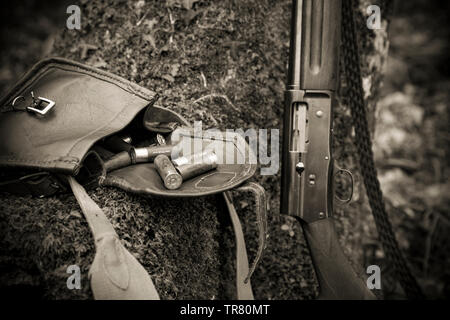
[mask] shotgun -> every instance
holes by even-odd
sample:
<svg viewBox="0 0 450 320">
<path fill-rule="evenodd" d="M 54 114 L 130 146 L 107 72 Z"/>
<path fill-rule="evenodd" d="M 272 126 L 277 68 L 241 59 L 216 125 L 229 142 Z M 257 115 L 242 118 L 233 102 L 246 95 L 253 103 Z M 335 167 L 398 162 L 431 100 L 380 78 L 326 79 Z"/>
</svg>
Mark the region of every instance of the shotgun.
<svg viewBox="0 0 450 320">
<path fill-rule="evenodd" d="M 375 299 L 374 295 L 367 287 L 364 281 L 358 277 L 345 256 L 339 244 L 332 216 L 334 192 L 333 188 L 334 174 L 339 171 L 350 173 L 342 169 L 336 169 L 331 155 L 332 123 L 332 110 L 338 78 L 341 14 L 341 0 L 294 0 L 292 8 L 290 50 L 288 80 L 285 95 L 281 192 L 281 213 L 293 216 L 301 223 L 310 251 L 320 288 L 319 299 Z"/>
</svg>

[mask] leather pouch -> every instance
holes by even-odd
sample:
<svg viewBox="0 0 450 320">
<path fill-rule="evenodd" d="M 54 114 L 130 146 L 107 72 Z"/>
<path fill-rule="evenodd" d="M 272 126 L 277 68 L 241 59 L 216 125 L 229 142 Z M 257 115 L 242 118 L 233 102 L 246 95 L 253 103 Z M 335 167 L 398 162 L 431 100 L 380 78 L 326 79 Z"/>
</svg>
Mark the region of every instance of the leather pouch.
<svg viewBox="0 0 450 320">
<path fill-rule="evenodd" d="M 0 101 L 0 191 L 24 195 L 47 196 L 72 190 L 87 220 L 96 244 L 96 256 L 90 270 L 91 285 L 95 299 L 160 299 L 149 276 L 141 265 L 123 246 L 108 219 L 86 192 L 84 188 L 96 185 L 114 186 L 134 193 L 171 197 L 192 197 L 224 192 L 236 187 L 255 194 L 260 237 L 257 257 L 249 270 L 242 228 L 228 194 L 224 193 L 225 201 L 231 216 L 236 238 L 237 273 L 236 280 L 239 299 L 253 299 L 253 294 L 248 280 L 262 254 L 267 236 L 265 192 L 259 185 L 252 183 L 240 186 L 255 173 L 256 164 L 251 163 L 251 151 L 244 139 L 238 134 L 216 134 L 207 137 L 193 129 L 182 116 L 167 109 L 153 105 L 158 96 L 153 92 L 107 72 L 72 61 L 60 58 L 50 58 L 37 63 Z M 106 163 L 118 152 L 106 142 L 113 137 L 121 137 L 122 143 L 126 143 L 123 137 L 130 133 L 133 139 L 132 145 L 147 146 L 161 139 L 173 143 L 175 133 L 154 124 L 169 123 L 184 129 L 180 135 L 185 145 L 212 147 L 230 161 L 219 163 L 217 168 L 186 180 L 178 190 L 167 190 L 153 163 L 137 163 L 107 172 Z"/>
<path fill-rule="evenodd" d="M 26 169 L 26 174 L 5 177 L 1 180 L 21 179 L 21 183 L 28 182 L 31 188 L 41 176 L 36 177 L 35 172 L 43 171 L 51 173 L 76 176 L 80 182 L 86 185 L 94 178 L 102 175 L 101 184 L 118 187 L 130 192 L 161 196 L 180 197 L 199 196 L 226 191 L 241 184 L 255 173 L 256 165 L 249 163 L 249 147 L 242 137 L 236 134 L 228 136 L 221 141 L 215 138 L 214 143 L 222 143 L 227 152 L 239 153 L 244 157 L 240 164 L 220 164 L 216 170 L 195 177 L 187 181 L 177 190 L 166 189 L 153 164 L 149 163 L 135 164 L 106 174 L 97 168 L 93 169 L 96 157 L 92 155 L 92 151 L 97 153 L 103 161 L 113 154 L 109 149 L 104 152 L 97 152 L 96 144 L 101 144 L 102 140 L 117 133 L 129 131 L 138 133 L 141 143 L 154 139 L 156 132 L 147 129 L 151 123 L 166 122 L 177 123 L 182 126 L 188 127 L 186 120 L 181 116 L 165 108 L 154 106 L 157 97 L 155 93 L 110 73 L 72 61 L 60 58 L 51 58 L 39 62 L 19 81 L 7 95 L 0 100 L 1 111 L 0 116 L 0 167 L 5 167 Z M 54 102 L 54 106 L 44 115 L 29 110 L 29 106 L 33 104 L 33 95 L 35 100 L 41 99 Z M 202 145 L 210 143 L 212 139 L 202 139 Z M 83 163 L 89 173 L 82 172 Z M 47 195 L 52 192 L 47 190 L 41 195 Z M 192 137 L 184 137 L 196 140 L 193 132 Z"/>
</svg>

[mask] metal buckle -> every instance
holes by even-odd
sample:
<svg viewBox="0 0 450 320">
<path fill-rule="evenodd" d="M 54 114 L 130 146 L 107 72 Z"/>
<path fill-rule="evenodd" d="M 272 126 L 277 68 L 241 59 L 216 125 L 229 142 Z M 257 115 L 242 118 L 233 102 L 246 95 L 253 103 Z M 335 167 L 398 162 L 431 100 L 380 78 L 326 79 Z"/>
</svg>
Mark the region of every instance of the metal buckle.
<svg viewBox="0 0 450 320">
<path fill-rule="evenodd" d="M 32 97 L 33 101 L 31 105 L 25 109 L 29 112 L 33 112 L 39 115 L 45 115 L 54 107 L 55 103 L 55 102 L 49 99 L 42 97 L 35 98 L 33 92 L 31 92 Z"/>
</svg>

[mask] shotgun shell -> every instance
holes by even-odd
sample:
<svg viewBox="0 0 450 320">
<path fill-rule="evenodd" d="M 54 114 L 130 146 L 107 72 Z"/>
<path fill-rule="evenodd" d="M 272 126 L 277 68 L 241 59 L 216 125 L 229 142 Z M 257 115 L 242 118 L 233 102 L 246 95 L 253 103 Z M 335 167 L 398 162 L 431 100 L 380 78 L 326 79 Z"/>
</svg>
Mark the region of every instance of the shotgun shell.
<svg viewBox="0 0 450 320">
<path fill-rule="evenodd" d="M 170 156 L 174 147 L 174 146 L 170 145 L 167 145 L 163 146 L 156 146 L 140 148 L 134 148 L 131 153 L 132 153 L 132 157 L 136 164 L 137 163 L 141 163 L 150 162 L 154 160 L 158 155 L 163 155 Z"/>
<path fill-rule="evenodd" d="M 132 144 L 133 141 L 131 137 L 129 136 L 124 135 L 124 136 L 119 137 L 125 142 L 129 144 Z"/>
<path fill-rule="evenodd" d="M 119 136 L 115 135 L 109 137 L 105 139 L 103 143 L 106 148 L 107 149 L 113 152 L 120 152 L 125 151 L 129 152 L 134 148 L 131 144 L 132 140 L 131 137 L 127 136 Z"/>
<path fill-rule="evenodd" d="M 198 176 L 213 169 L 217 168 L 218 156 L 213 152 L 203 152 L 205 153 L 184 157 L 178 158 L 172 161 L 177 165 L 176 168 L 177 170 L 183 179 L 183 180 L 187 180 L 194 177 Z M 199 159 L 204 161 L 200 162 L 198 161 Z M 182 159 L 184 158 L 191 158 L 189 159 Z"/>
<path fill-rule="evenodd" d="M 104 163 L 105 168 L 107 173 L 108 172 L 121 168 L 128 166 L 132 164 L 132 159 L 130 155 L 127 151 L 123 151 L 115 155 Z"/>
<path fill-rule="evenodd" d="M 178 189 L 181 185 L 183 181 L 182 177 L 176 170 L 172 163 L 167 155 L 159 154 L 154 160 L 154 164 L 160 176 L 163 181 L 166 188 L 170 190 Z"/>
<path fill-rule="evenodd" d="M 173 162 L 175 166 L 180 166 L 188 164 L 217 164 L 218 160 L 218 158 L 214 151 L 210 150 L 207 150 L 200 153 L 183 156 L 177 158 L 171 161 Z"/>
</svg>

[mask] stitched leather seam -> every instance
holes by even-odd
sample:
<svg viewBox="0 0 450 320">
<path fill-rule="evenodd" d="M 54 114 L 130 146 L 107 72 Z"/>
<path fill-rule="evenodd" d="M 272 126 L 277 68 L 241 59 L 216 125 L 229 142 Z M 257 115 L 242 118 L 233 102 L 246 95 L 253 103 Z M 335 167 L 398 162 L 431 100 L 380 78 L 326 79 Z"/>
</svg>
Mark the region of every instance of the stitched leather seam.
<svg viewBox="0 0 450 320">
<path fill-rule="evenodd" d="M 37 80 L 37 78 L 52 68 L 58 68 L 63 70 L 77 72 L 83 74 L 92 75 L 93 74 L 98 76 L 104 80 L 109 79 L 112 83 L 117 85 L 124 90 L 134 94 L 138 93 L 146 100 L 150 102 L 154 101 L 157 95 L 157 93 L 144 88 L 140 88 L 139 85 L 133 83 L 123 78 L 95 68 L 67 59 L 56 57 L 52 57 L 41 61 L 34 65 L 31 70 L 22 77 L 13 87 L 10 92 L 0 99 L 1 109 L 12 97 L 17 95 L 17 92 L 22 91 Z M 66 66 L 69 70 L 63 68 Z"/>
<path fill-rule="evenodd" d="M 11 158 L 1 157 L 0 155 L 0 161 L 11 162 L 18 162 L 27 163 L 42 164 L 49 163 L 47 164 L 59 162 L 65 163 L 69 163 L 78 164 L 80 160 L 76 158 L 75 158 L 72 160 L 63 160 L 59 159 L 49 160 L 33 160 L 17 158 Z"/>
<path fill-rule="evenodd" d="M 137 93 L 143 96 L 141 98 L 149 101 L 149 102 L 155 98 L 156 93 L 152 96 L 149 95 L 142 90 L 136 87 L 132 84 L 125 80 L 118 79 L 113 76 L 106 74 L 101 73 L 94 69 L 82 68 L 84 67 L 73 65 L 68 65 L 73 68 L 64 68 L 64 65 L 60 65 L 52 63 L 53 64 L 48 65 L 48 68 L 54 67 L 66 71 L 71 71 L 89 75 L 97 75 L 103 80 L 108 79 L 112 81 L 106 81 L 116 85 L 120 84 L 126 86 L 126 88 L 119 86 L 119 87 L 124 90 L 135 94 Z"/>
</svg>

